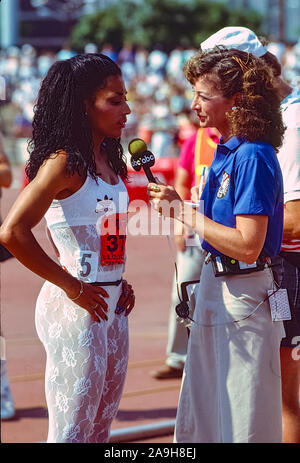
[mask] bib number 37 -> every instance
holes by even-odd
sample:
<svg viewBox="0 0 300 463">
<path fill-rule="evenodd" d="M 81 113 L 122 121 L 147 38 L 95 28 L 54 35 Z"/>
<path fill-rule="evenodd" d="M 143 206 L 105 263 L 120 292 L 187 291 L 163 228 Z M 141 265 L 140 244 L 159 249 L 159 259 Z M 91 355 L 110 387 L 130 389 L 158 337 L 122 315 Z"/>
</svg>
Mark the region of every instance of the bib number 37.
<svg viewBox="0 0 300 463">
<path fill-rule="evenodd" d="M 101 265 L 103 266 L 124 264 L 125 252 L 126 233 L 127 219 L 127 214 L 123 213 L 116 213 L 103 218 L 101 225 Z"/>
</svg>

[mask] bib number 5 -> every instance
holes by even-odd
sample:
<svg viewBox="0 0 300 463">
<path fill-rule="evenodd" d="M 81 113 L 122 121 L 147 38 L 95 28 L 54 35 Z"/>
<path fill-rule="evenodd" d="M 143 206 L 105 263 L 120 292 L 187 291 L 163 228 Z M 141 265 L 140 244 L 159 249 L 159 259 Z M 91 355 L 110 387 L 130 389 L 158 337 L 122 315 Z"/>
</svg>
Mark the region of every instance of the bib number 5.
<svg viewBox="0 0 300 463">
<path fill-rule="evenodd" d="M 92 282 L 96 280 L 97 275 L 98 271 L 98 253 L 93 251 L 87 250 L 82 250 L 79 254 L 77 261 L 78 262 L 77 267 L 77 273 L 80 278 L 84 281 L 88 282 Z"/>
</svg>

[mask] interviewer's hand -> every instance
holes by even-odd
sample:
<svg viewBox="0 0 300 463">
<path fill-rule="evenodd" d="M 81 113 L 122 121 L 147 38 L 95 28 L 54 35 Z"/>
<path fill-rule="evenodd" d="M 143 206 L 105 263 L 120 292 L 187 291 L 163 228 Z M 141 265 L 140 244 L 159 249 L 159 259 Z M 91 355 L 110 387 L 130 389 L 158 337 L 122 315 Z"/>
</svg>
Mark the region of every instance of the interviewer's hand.
<svg viewBox="0 0 300 463">
<path fill-rule="evenodd" d="M 183 202 L 178 194 L 174 188 L 174 187 L 166 185 L 151 183 L 149 183 L 147 187 L 147 191 L 149 198 L 153 205 L 154 209 L 166 217 L 176 218 L 178 219 L 180 218 L 183 205 Z"/>
</svg>

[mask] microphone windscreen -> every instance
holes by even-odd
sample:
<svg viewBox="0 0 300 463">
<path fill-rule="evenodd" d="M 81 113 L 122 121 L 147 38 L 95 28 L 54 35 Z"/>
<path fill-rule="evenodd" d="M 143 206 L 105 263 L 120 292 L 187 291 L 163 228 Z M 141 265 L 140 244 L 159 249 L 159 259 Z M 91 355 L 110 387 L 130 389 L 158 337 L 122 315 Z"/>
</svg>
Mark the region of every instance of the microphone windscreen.
<svg viewBox="0 0 300 463">
<path fill-rule="evenodd" d="M 145 142 L 141 139 L 139 138 L 135 138 L 129 142 L 128 149 L 131 155 L 142 154 L 146 151 L 147 151 L 147 146 Z"/>
</svg>

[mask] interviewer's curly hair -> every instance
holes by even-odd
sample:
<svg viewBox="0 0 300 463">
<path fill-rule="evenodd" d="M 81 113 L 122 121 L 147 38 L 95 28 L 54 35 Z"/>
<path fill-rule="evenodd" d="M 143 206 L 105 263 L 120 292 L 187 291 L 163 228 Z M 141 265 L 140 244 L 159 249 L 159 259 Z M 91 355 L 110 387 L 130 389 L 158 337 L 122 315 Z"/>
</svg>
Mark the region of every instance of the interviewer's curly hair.
<svg viewBox="0 0 300 463">
<path fill-rule="evenodd" d="M 52 65 L 42 83 L 34 110 L 33 127 L 33 134 L 29 144 L 30 157 L 26 166 L 26 174 L 30 182 L 35 177 L 40 166 L 51 155 L 62 150 L 67 153 L 67 173 L 71 175 L 77 172 L 82 176 L 86 171 L 96 180 L 96 167 L 93 152 L 92 132 L 86 116 L 86 111 L 84 101 L 92 102 L 98 89 L 104 88 L 108 77 L 121 75 L 121 71 L 118 65 L 107 56 L 100 54 L 79 54 L 69 59 L 56 62 Z M 127 170 L 126 161 L 119 139 L 106 137 L 103 142 L 108 155 L 108 159 L 114 171 L 123 178 L 127 178 Z"/>
<path fill-rule="evenodd" d="M 271 144 L 277 152 L 281 145 L 285 128 L 283 124 L 280 109 L 280 99 L 275 82 L 274 75 L 263 60 L 245 52 L 235 49 L 226 49 L 219 46 L 204 52 L 199 52 L 187 61 L 184 67 L 184 75 L 193 86 L 199 77 L 207 77 L 222 94 L 225 98 L 229 98 L 238 93 L 234 110 L 226 114 L 230 124 L 231 136 L 238 136 L 251 142 L 262 141 Z"/>
</svg>

